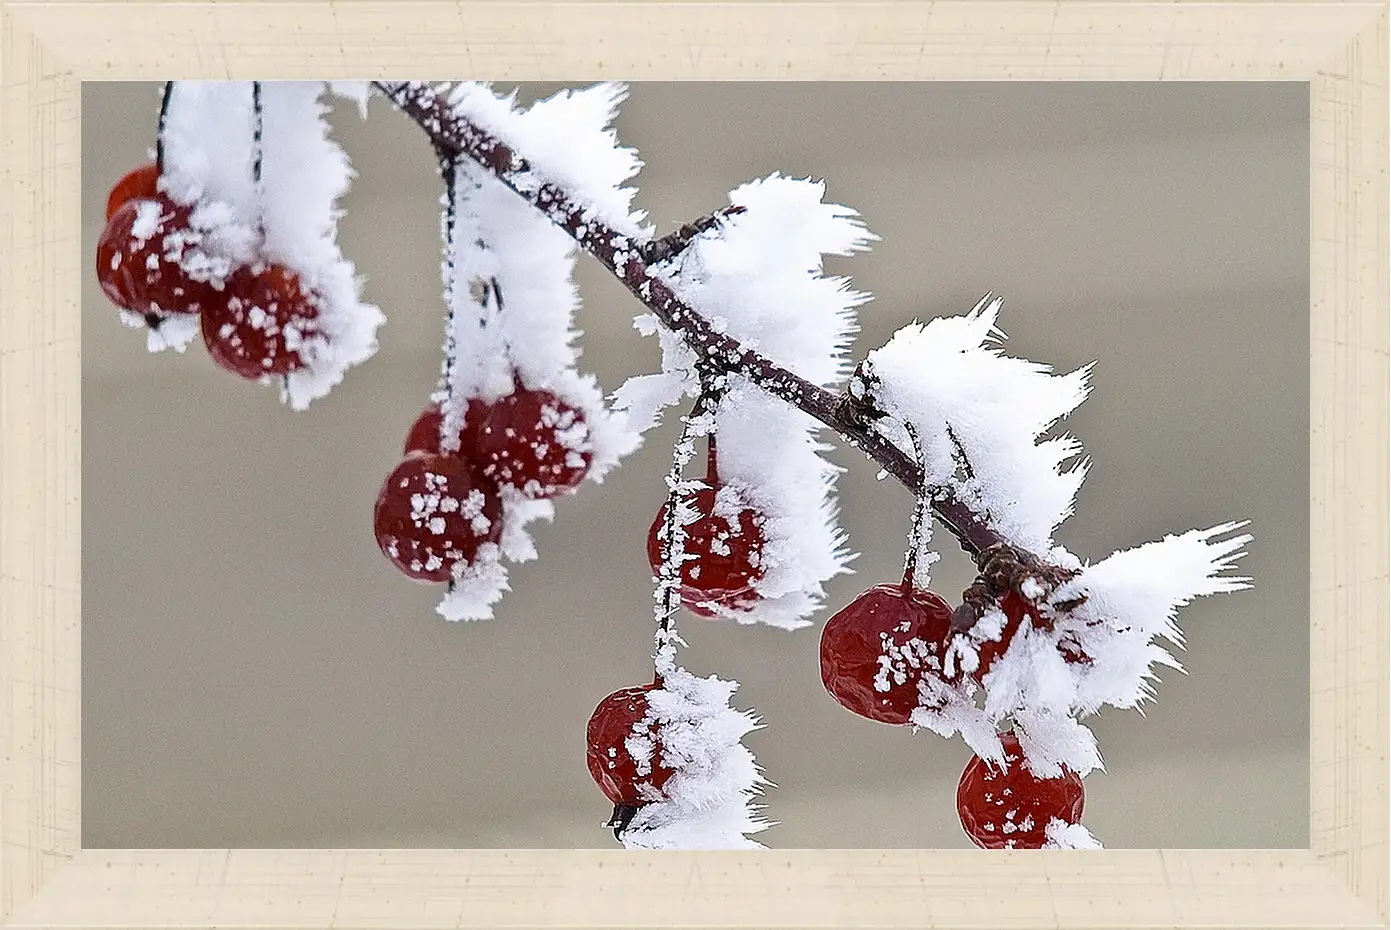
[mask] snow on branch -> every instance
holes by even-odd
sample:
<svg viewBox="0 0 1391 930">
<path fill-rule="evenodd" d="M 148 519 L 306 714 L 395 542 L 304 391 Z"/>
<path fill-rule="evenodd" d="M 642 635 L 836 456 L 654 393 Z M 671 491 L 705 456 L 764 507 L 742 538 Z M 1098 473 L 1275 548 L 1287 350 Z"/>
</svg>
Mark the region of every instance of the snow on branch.
<svg viewBox="0 0 1391 930">
<path fill-rule="evenodd" d="M 1002 300 L 985 299 L 966 315 L 910 324 L 898 331 L 886 345 L 870 352 L 856 374 L 860 398 L 883 415 L 876 426 L 905 451 L 912 451 L 902 424 L 911 423 L 921 432 L 931 485 L 951 488 L 958 500 L 969 506 L 1005 540 L 1027 552 L 1045 554 L 1051 548 L 1053 531 L 1072 511 L 1075 495 L 1087 473 L 1087 462 L 1067 466 L 1081 451 L 1080 443 L 1068 436 L 1040 440 L 1038 436 L 1073 410 L 1087 397 L 1090 365 L 1063 376 L 1052 375 L 1049 366 L 1005 356 L 999 348 L 1004 336 L 996 326 Z"/>
</svg>

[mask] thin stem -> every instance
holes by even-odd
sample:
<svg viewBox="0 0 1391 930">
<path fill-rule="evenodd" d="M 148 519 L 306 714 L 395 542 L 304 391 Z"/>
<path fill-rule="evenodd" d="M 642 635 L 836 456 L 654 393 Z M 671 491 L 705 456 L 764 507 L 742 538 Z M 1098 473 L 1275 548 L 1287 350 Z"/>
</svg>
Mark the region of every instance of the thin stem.
<svg viewBox="0 0 1391 930">
<path fill-rule="evenodd" d="M 665 674 L 675 669 L 675 650 L 680 641 L 672 619 L 679 608 L 678 591 L 685 559 L 686 530 L 678 515 L 679 508 L 690 488 L 681 477 L 694 452 L 694 434 L 698 425 L 705 429 L 704 415 L 709 396 L 702 391 L 689 415 L 683 417 L 683 429 L 674 447 L 672 463 L 665 480 L 669 489 L 662 531 L 662 561 L 658 569 L 657 586 L 655 592 L 657 629 L 655 633 L 654 684 L 660 684 Z"/>
<path fill-rule="evenodd" d="M 258 186 L 262 180 L 263 138 L 264 121 L 262 95 L 262 82 L 255 80 L 252 84 L 253 130 L 253 161 L 252 172 L 254 181 Z"/>
<path fill-rule="evenodd" d="M 264 114 L 262 95 L 262 82 L 252 81 L 252 102 L 253 124 L 252 176 L 255 192 L 257 229 L 263 240 L 265 235 L 264 224 L 264 193 L 262 189 Z M 284 381 L 288 386 L 288 374 Z"/>
<path fill-rule="evenodd" d="M 174 81 L 165 81 L 164 85 L 158 119 L 156 146 L 156 160 L 157 174 L 162 175 L 165 161 L 165 139 L 168 113 L 173 91 Z"/>
<path fill-rule="evenodd" d="M 925 480 L 917 495 L 909 537 L 909 548 L 906 557 L 902 588 L 904 595 L 909 594 L 915 586 L 920 553 L 923 543 L 924 528 L 927 522 L 929 486 Z M 921 441 L 916 427 L 911 423 L 905 421 L 903 425 L 909 436 L 920 472 L 926 476 L 926 461 Z"/>
<path fill-rule="evenodd" d="M 378 81 L 373 84 L 422 130 L 436 146 L 471 158 L 568 233 L 583 248 L 616 276 L 667 328 L 679 334 L 704 364 L 717 371 L 740 373 L 762 388 L 836 431 L 917 495 L 923 483 L 922 473 L 910 457 L 877 430 L 849 398 L 823 389 L 750 349 L 731 336 L 714 330 L 708 320 L 677 296 L 666 283 L 651 273 L 643 254 L 647 245 L 613 229 L 563 188 L 550 182 L 537 184 L 528 162 L 508 145 L 453 109 L 434 88 L 419 82 Z M 1004 540 L 946 485 L 929 487 L 932 510 L 967 551 L 977 555 Z"/>
</svg>

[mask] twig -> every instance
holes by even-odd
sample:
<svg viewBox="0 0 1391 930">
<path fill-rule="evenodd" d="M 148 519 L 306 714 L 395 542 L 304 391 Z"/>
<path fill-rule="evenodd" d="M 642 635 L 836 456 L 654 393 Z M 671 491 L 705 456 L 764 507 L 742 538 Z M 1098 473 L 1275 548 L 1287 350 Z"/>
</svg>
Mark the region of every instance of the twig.
<svg viewBox="0 0 1391 930">
<path fill-rule="evenodd" d="M 742 374 L 758 386 L 832 428 L 916 495 L 922 486 L 922 473 L 910 456 L 872 428 L 871 422 L 841 395 L 823 389 L 718 331 L 649 270 L 646 252 L 652 245 L 618 232 L 576 202 L 569 191 L 553 183 L 518 182 L 531 171 L 526 160 L 499 139 L 454 110 L 435 88 L 420 82 L 377 81 L 372 83 L 423 131 L 437 148 L 468 156 L 554 222 L 621 281 L 667 328 L 679 334 L 700 359 L 715 370 Z M 932 486 L 931 497 L 933 513 L 969 553 L 977 554 L 1006 543 L 947 486 Z M 707 218 L 688 225 L 707 228 L 716 221 Z"/>
<path fill-rule="evenodd" d="M 666 236 L 648 243 L 642 247 L 643 261 L 649 266 L 656 265 L 678 254 L 688 247 L 694 238 L 717 225 L 722 218 L 737 215 L 746 211 L 743 206 L 734 205 L 726 207 L 686 224 L 676 231 Z"/>
</svg>

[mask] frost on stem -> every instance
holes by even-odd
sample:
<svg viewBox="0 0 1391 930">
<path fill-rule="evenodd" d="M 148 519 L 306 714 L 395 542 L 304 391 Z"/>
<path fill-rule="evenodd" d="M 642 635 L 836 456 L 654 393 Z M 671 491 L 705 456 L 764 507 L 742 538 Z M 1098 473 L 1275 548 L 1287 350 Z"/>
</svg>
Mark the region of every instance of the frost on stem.
<svg viewBox="0 0 1391 930">
<path fill-rule="evenodd" d="M 353 173 L 345 154 L 329 135 L 322 101 L 325 82 L 265 82 L 261 87 L 259 121 L 253 107 L 253 82 L 176 82 L 164 122 L 162 191 L 175 202 L 192 207 L 191 226 L 198 238 L 180 251 L 179 262 L 189 277 L 221 289 L 233 271 L 245 265 L 276 263 L 291 269 L 305 289 L 316 294 L 317 331 L 297 349 L 307 364 L 279 380 L 284 400 L 299 411 L 341 382 L 346 370 L 370 358 L 377 351 L 376 330 L 385 319 L 378 308 L 361 300 L 361 284 L 353 264 L 344 258 L 337 244 L 338 199 L 346 192 Z M 360 84 L 336 81 L 335 94 L 351 94 L 362 89 Z"/>
<path fill-rule="evenodd" d="M 846 351 L 855 329 L 855 308 L 869 298 L 850 289 L 846 280 L 821 275 L 824 254 L 848 255 L 865 248 L 873 239 L 849 208 L 823 202 L 824 184 L 775 175 L 743 185 L 730 194 L 731 208 L 702 223 L 671 258 L 651 271 L 716 331 L 747 345 L 757 345 L 764 356 L 818 386 L 834 385 L 847 375 Z M 762 575 L 752 585 L 758 597 L 737 608 L 715 607 L 715 613 L 745 623 L 759 622 L 788 629 L 806 626 L 822 602 L 824 581 L 845 570 L 850 558 L 834 505 L 835 467 L 821 457 L 820 424 L 805 412 L 766 392 L 732 358 L 719 362 L 722 395 L 715 413 L 719 474 L 733 495 L 763 517 Z M 694 366 L 717 368 L 708 358 L 701 360 L 670 328 L 645 315 L 637 320 L 641 332 L 662 334 L 663 374 L 632 378 L 615 396 L 639 424 L 653 424 L 661 407 L 699 388 Z"/>
</svg>

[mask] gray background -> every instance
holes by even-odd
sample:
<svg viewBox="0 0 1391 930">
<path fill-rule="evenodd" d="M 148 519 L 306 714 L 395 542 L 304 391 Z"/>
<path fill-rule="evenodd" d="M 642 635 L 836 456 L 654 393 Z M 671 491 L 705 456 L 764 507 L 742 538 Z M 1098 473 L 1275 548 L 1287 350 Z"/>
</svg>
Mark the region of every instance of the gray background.
<svg viewBox="0 0 1391 930">
<path fill-rule="evenodd" d="M 650 674 L 650 596 L 643 535 L 658 504 L 671 429 L 664 426 L 606 482 L 562 503 L 555 523 L 537 529 L 541 560 L 513 569 L 514 588 L 491 623 L 451 626 L 432 613 L 439 592 L 399 576 L 375 549 L 371 505 L 437 375 L 439 348 L 437 178 L 425 140 L 378 98 L 366 123 L 344 104 L 333 119 L 361 177 L 346 200 L 340 240 L 388 316 L 379 354 L 303 415 L 281 408 L 272 392 L 215 370 L 196 341 L 184 356 L 146 354 L 142 334 L 122 328 L 88 272 L 84 277 L 83 843 L 89 847 L 608 847 L 607 804 L 583 767 L 583 725 L 598 698 Z M 915 317 L 964 312 L 989 288 L 1004 294 L 1009 351 L 1067 370 L 1098 358 L 1094 394 L 1068 422 L 1096 463 L 1059 540 L 1085 558 L 1230 518 L 1251 518 L 1257 538 L 1244 565 L 1258 588 L 1186 608 L 1187 676 L 1168 671 L 1145 715 L 1112 710 L 1092 719 L 1109 770 L 1089 777 L 1086 822 L 1109 847 L 1298 847 L 1308 845 L 1307 84 L 773 84 L 637 84 L 616 126 L 645 158 L 638 200 L 665 232 L 724 203 L 731 186 L 774 170 L 829 179 L 827 199 L 857 207 L 883 240 L 870 254 L 830 263 L 877 297 L 863 311 L 858 356 Z M 764 843 L 779 847 L 964 847 L 952 793 L 969 752 L 960 742 L 873 724 L 839 709 L 818 684 L 816 627 L 793 633 L 684 619 L 687 667 L 741 680 L 736 702 L 766 718 L 748 742 L 774 782 Z M 107 189 L 153 145 L 156 84 L 85 84 L 83 120 L 84 231 L 89 265 Z M 844 522 L 859 553 L 856 575 L 835 579 L 819 623 L 866 585 L 898 576 L 910 497 L 856 454 L 838 449 Z M 609 389 L 657 364 L 656 346 L 630 329 L 637 303 L 592 263 L 581 262 L 583 364 Z M 944 535 L 936 586 L 951 598 L 970 580 L 966 559 Z"/>
</svg>

